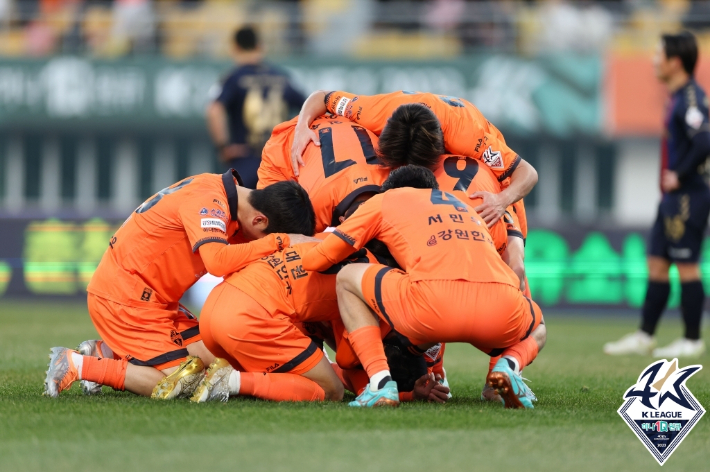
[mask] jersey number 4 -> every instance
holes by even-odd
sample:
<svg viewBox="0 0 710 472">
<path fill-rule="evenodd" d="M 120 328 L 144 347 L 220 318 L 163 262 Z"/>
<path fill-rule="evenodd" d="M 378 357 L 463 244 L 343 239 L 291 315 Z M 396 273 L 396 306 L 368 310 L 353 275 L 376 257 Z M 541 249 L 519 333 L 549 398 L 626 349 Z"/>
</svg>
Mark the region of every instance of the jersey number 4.
<svg viewBox="0 0 710 472">
<path fill-rule="evenodd" d="M 356 161 L 349 159 L 338 162 L 335 159 L 332 128 L 325 127 L 318 130 L 324 172 L 326 179 L 351 166 L 356 165 Z M 359 126 L 351 126 L 357 136 L 366 162 L 371 165 L 379 165 L 380 162 L 376 155 L 372 141 L 367 131 L 363 128 Z"/>
</svg>

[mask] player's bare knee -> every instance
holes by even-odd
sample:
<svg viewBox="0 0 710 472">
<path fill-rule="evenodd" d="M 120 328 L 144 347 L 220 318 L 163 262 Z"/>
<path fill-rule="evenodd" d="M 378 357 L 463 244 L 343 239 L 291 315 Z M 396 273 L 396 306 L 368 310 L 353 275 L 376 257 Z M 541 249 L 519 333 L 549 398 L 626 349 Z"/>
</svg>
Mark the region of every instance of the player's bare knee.
<svg viewBox="0 0 710 472">
<path fill-rule="evenodd" d="M 344 388 L 343 384 L 339 381 L 335 382 L 329 382 L 328 389 L 324 388 L 325 394 L 325 399 L 331 401 L 335 401 L 337 402 L 342 401 L 344 394 Z"/>
<path fill-rule="evenodd" d="M 541 324 L 533 331 L 532 335 L 536 342 L 538 346 L 538 351 L 541 351 L 544 347 L 546 343 L 547 332 L 545 324 Z"/>
<path fill-rule="evenodd" d="M 649 280 L 657 282 L 665 282 L 669 281 L 669 277 L 670 261 L 667 260 L 660 257 L 650 256 L 647 261 L 649 273 Z"/>
<path fill-rule="evenodd" d="M 701 278 L 700 268 L 698 263 L 680 263 L 676 265 L 678 270 L 681 283 L 699 281 Z"/>
<path fill-rule="evenodd" d="M 341 269 L 338 273 L 336 277 L 336 292 L 347 291 L 353 293 L 357 293 L 355 289 L 357 282 L 357 268 L 352 265 L 348 265 Z"/>
</svg>

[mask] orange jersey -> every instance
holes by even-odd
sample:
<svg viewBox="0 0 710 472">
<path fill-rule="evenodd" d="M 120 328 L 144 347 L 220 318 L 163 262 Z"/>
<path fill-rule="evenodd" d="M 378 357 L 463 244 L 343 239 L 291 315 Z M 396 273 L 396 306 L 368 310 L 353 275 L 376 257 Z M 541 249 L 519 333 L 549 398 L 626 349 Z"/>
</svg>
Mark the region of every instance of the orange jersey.
<svg viewBox="0 0 710 472">
<path fill-rule="evenodd" d="M 379 192 L 381 185 L 389 174 L 389 169 L 382 167 L 376 155 L 375 149 L 378 139 L 376 135 L 362 127 L 334 116 L 320 116 L 311 125 L 311 129 L 318 134 L 321 146 L 309 145 L 302 156 L 306 165 L 300 169 L 300 176 L 296 179 L 291 164 L 291 147 L 294 135 L 297 117 L 276 127 L 264 148 L 260 167 L 258 189 L 279 181 L 293 179 L 298 181 L 309 194 L 316 214 L 316 232 L 323 231 L 326 227 L 340 224 L 338 219 L 352 203 L 357 196 L 365 192 Z"/>
<path fill-rule="evenodd" d="M 341 91 L 334 91 L 326 95 L 325 102 L 327 111 L 336 115 L 342 116 L 365 127 L 379 136 L 393 112 L 400 106 L 405 104 L 418 103 L 430 108 L 439 119 L 443 133 L 445 148 L 447 153 L 473 157 L 487 165 L 494 173 L 497 179 L 505 187 L 508 183 L 507 178 L 515 171 L 521 159 L 506 143 L 502 133 L 484 117 L 482 113 L 472 104 L 464 99 L 428 93 L 402 91 L 371 96 L 357 95 Z"/>
<path fill-rule="evenodd" d="M 236 235 L 238 229 L 236 185 L 232 173 L 220 174 L 202 174 L 187 178 L 161 191 L 146 201 L 132 213 L 110 240 L 109 246 L 87 288 L 90 293 L 122 304 L 142 306 L 146 302 L 167 304 L 178 302 L 187 289 L 206 273 L 205 265 L 197 249 L 207 243 L 218 243 L 226 245 L 231 242 L 237 242 Z M 235 251 L 253 244 L 264 244 L 263 250 L 256 259 L 279 248 L 268 242 L 274 237 L 239 246 Z"/>
<path fill-rule="evenodd" d="M 398 188 L 375 196 L 360 206 L 356 212 L 321 243 L 317 245 L 304 257 L 303 266 L 308 270 L 315 270 L 341 260 L 355 249 L 361 248 L 369 241 L 376 238 L 386 244 L 392 255 L 414 283 L 423 280 L 463 280 L 475 282 L 496 282 L 518 287 L 518 278 L 499 256 L 483 221 L 473 209 L 450 194 L 439 190 L 404 188 Z"/>
<path fill-rule="evenodd" d="M 225 282 L 249 294 L 264 308 L 271 314 L 282 313 L 291 318 L 293 322 L 313 322 L 337 319 L 339 315 L 335 285 L 338 266 L 320 272 L 303 270 L 302 256 L 318 243 L 304 243 L 289 247 L 250 264 L 245 268 L 226 277 Z M 369 253 L 357 262 L 377 262 Z"/>
<path fill-rule="evenodd" d="M 443 155 L 440 167 L 434 170 L 434 174 L 439 184 L 440 190 L 451 193 L 460 200 L 475 208 L 484 201 L 480 198 L 470 200 L 469 195 L 480 191 L 494 193 L 500 193 L 500 185 L 493 172 L 486 166 L 479 165 L 479 161 L 469 157 L 450 155 Z M 512 204 L 501 219 L 489 229 L 495 245 L 500 254 L 506 248 L 508 236 L 523 237 Z"/>
</svg>

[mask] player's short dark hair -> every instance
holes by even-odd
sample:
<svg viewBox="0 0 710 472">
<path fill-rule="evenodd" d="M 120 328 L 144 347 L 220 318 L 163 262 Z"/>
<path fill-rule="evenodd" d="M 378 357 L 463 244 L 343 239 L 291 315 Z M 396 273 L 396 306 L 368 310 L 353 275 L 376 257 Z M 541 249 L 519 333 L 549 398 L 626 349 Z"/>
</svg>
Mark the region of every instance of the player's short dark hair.
<svg viewBox="0 0 710 472">
<path fill-rule="evenodd" d="M 439 189 L 439 185 L 432 171 L 424 167 L 416 165 L 407 165 L 398 168 L 392 171 L 381 187 L 382 192 L 392 189 L 405 187 L 409 187 L 421 189 Z"/>
<path fill-rule="evenodd" d="M 417 103 L 400 105 L 388 120 L 379 138 L 378 156 L 385 165 L 391 167 L 413 164 L 430 168 L 434 168 L 438 165 L 440 157 L 445 151 L 441 125 L 436 115 L 425 105 Z"/>
<path fill-rule="evenodd" d="M 241 50 L 248 51 L 254 50 L 258 47 L 259 43 L 259 39 L 257 34 L 255 30 L 252 26 L 248 25 L 237 30 L 234 34 L 233 40 L 235 45 L 237 45 Z"/>
<path fill-rule="evenodd" d="M 662 42 L 666 58 L 678 57 L 683 65 L 683 69 L 690 75 L 694 75 L 694 73 L 698 57 L 698 48 L 696 39 L 694 35 L 687 31 L 676 34 L 662 34 Z"/>
<path fill-rule="evenodd" d="M 315 213 L 309 197 L 304 188 L 294 181 L 281 181 L 259 190 L 253 190 L 249 196 L 249 203 L 258 211 L 264 214 L 269 220 L 268 225 L 265 231 L 267 234 L 274 233 L 293 233 L 311 236 L 315 233 Z"/>
</svg>

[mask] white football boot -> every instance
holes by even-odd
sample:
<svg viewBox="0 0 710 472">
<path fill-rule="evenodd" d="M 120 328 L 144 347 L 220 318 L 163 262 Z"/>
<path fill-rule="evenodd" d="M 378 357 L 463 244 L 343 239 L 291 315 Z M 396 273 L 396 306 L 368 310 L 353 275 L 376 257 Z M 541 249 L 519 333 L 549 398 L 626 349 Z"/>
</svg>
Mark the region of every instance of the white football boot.
<svg viewBox="0 0 710 472">
<path fill-rule="evenodd" d="M 230 387 L 229 382 L 231 374 L 235 371 L 226 359 L 219 358 L 215 358 L 208 368 L 204 377 L 195 390 L 190 400 L 191 402 L 200 403 L 211 401 L 215 401 L 228 402 L 230 394 Z"/>
<path fill-rule="evenodd" d="M 605 354 L 612 355 L 629 355 L 633 354 L 642 355 L 650 355 L 655 347 L 656 346 L 656 342 L 655 338 L 640 330 L 622 337 L 619 341 L 606 343 L 603 349 Z"/>
<path fill-rule="evenodd" d="M 101 340 L 88 340 L 81 343 L 76 349 L 81 355 L 99 358 L 113 358 L 113 353 L 109 346 Z M 100 384 L 90 381 L 82 380 L 80 383 L 82 391 L 85 395 L 96 395 L 102 393 L 102 387 Z"/>
<path fill-rule="evenodd" d="M 699 357 L 705 352 L 706 348 L 705 344 L 703 340 L 692 340 L 685 338 L 679 338 L 667 346 L 654 349 L 652 355 L 657 358 L 665 358 L 669 359 L 683 357 L 695 358 Z"/>
</svg>

